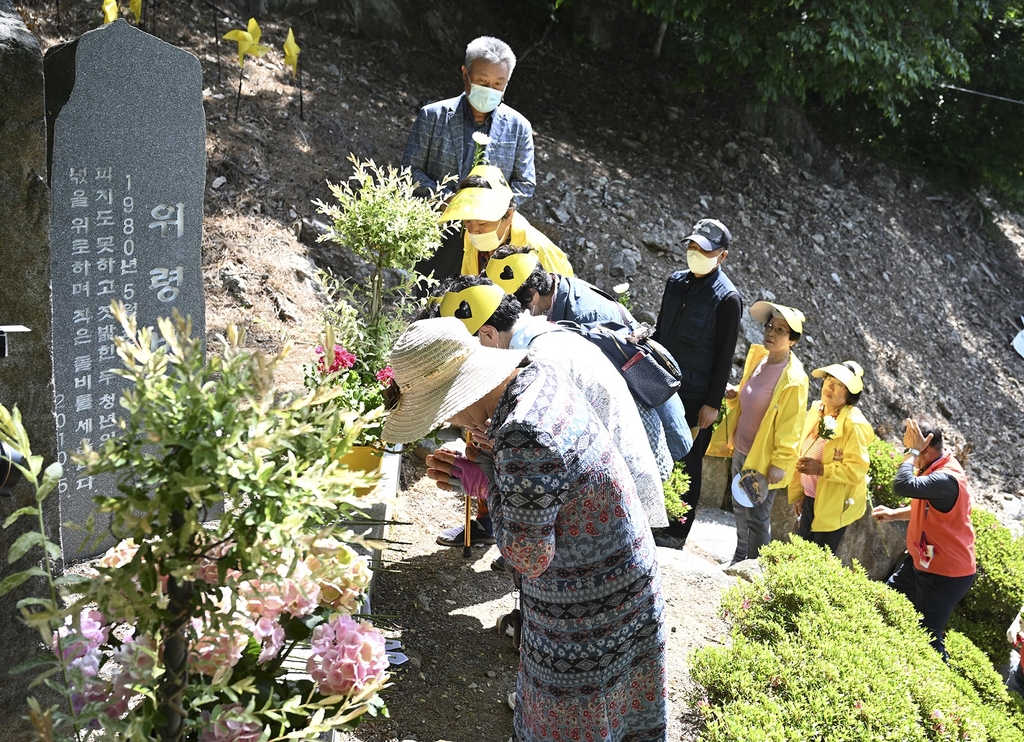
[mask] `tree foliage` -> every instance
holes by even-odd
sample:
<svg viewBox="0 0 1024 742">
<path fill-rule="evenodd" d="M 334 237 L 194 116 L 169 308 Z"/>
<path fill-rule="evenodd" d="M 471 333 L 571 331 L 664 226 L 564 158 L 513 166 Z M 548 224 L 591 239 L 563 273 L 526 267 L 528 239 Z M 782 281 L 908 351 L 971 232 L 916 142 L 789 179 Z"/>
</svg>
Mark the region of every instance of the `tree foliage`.
<svg viewBox="0 0 1024 742">
<path fill-rule="evenodd" d="M 969 187 L 988 186 L 997 195 L 1017 204 L 1024 203 L 1024 128 L 1024 106 L 1009 101 L 1024 101 L 1024 1 L 1005 0 L 988 3 L 986 12 L 962 20 L 951 39 L 967 60 L 969 70 L 967 82 L 956 85 L 985 95 L 934 85 L 923 89 L 896 107 L 898 128 L 866 115 L 864 98 L 853 95 L 827 114 L 827 124 L 873 148 L 879 155 L 907 167 L 942 177 L 951 184 Z"/>
<path fill-rule="evenodd" d="M 949 31 L 966 16 L 977 16 L 985 0 L 934 0 L 922 3 L 903 3 L 892 0 L 736 0 L 725 2 L 706 0 L 633 0 L 635 6 L 666 21 L 680 21 L 680 31 L 713 85 L 750 83 L 762 104 L 787 97 L 802 102 L 812 94 L 831 104 L 852 93 L 863 95 L 895 122 L 899 105 L 907 103 L 914 94 L 941 79 L 964 78 L 969 70 L 963 53 L 950 43 Z"/>
</svg>

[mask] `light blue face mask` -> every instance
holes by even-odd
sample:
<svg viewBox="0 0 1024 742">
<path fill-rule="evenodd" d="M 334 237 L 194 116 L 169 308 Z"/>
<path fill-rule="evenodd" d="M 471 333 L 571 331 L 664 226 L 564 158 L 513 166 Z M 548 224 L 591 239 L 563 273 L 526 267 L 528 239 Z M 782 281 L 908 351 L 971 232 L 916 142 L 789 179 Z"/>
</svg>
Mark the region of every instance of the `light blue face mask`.
<svg viewBox="0 0 1024 742">
<path fill-rule="evenodd" d="M 501 101 L 503 96 L 502 91 L 487 87 L 474 84 L 471 84 L 471 89 L 468 95 L 468 99 L 473 108 L 483 113 L 489 113 L 493 111 Z"/>
</svg>

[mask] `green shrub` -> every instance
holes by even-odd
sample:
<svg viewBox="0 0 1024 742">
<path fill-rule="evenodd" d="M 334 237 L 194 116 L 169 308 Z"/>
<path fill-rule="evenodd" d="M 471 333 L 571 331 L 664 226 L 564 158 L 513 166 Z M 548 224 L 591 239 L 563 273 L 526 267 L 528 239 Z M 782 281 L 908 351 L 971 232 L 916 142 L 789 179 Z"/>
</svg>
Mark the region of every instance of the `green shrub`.
<svg viewBox="0 0 1024 742">
<path fill-rule="evenodd" d="M 902 498 L 894 494 L 892 484 L 903 457 L 900 451 L 894 444 L 876 437 L 869 446 L 868 450 L 870 463 L 868 473 L 869 480 L 868 493 L 872 505 L 883 505 L 896 508 L 905 506 L 908 502 L 907 498 Z"/>
<path fill-rule="evenodd" d="M 961 636 L 953 638 L 950 650 L 957 658 L 947 667 L 929 644 L 929 635 L 920 628 L 916 612 L 903 596 L 870 579 L 858 565 L 851 571 L 825 551 L 800 539 L 786 545 L 778 541 L 761 551 L 764 577 L 731 589 L 723 599 L 724 613 L 733 622 L 730 647 L 703 647 L 694 653 L 690 667 L 696 686 L 692 699 L 707 721 L 702 740 L 894 740 L 1020 740 L 1024 734 L 1024 716 L 1020 715 L 977 649 Z"/>
<path fill-rule="evenodd" d="M 1006 629 L 1024 602 L 1024 539 L 1017 539 L 988 511 L 976 509 L 971 514 L 976 536 L 977 579 L 954 613 L 950 625 L 960 631 L 989 656 L 996 666 L 1004 664 L 1010 652 L 1005 635 Z"/>
<path fill-rule="evenodd" d="M 681 520 L 690 510 L 690 506 L 683 502 L 681 497 L 688 492 L 690 483 L 689 475 L 685 473 L 685 468 L 682 462 L 676 462 L 672 472 L 667 480 L 663 483 L 664 499 L 667 514 L 670 521 Z"/>
</svg>

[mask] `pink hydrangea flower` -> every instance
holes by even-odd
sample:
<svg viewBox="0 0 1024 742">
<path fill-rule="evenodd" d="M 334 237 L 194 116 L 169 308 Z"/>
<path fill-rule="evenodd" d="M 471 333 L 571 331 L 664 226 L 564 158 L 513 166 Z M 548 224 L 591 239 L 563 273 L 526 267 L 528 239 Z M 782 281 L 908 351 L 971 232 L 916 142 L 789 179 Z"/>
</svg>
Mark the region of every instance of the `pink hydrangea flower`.
<svg viewBox="0 0 1024 742">
<path fill-rule="evenodd" d="M 204 626 L 204 622 L 199 618 L 193 618 L 191 621 L 195 634 L 200 638 L 191 646 L 190 668 L 200 674 L 211 676 L 218 683 L 240 660 L 248 640 L 246 631 L 239 627 L 234 627 L 230 630 L 226 627 L 216 630 Z"/>
<path fill-rule="evenodd" d="M 388 387 L 393 383 L 394 377 L 394 372 L 391 366 L 386 366 L 375 374 L 375 377 L 383 386 Z"/>
<path fill-rule="evenodd" d="M 200 742 L 258 742 L 263 732 L 261 725 L 255 721 L 245 721 L 242 717 L 243 709 L 237 703 L 220 707 L 215 720 L 209 723 L 212 718 L 210 712 L 204 711 L 202 715 L 203 719 L 207 724 L 202 730 L 200 736 Z"/>
<path fill-rule="evenodd" d="M 317 540 L 314 553 L 305 559 L 305 563 L 318 583 L 320 590 L 320 605 L 345 613 L 354 613 L 358 608 L 362 598 L 371 583 L 372 575 L 366 558 L 358 554 L 348 545 L 331 538 Z"/>
<path fill-rule="evenodd" d="M 239 585 L 239 594 L 246 602 L 247 609 L 254 619 L 263 616 L 275 621 L 283 612 L 295 617 L 307 616 L 318 607 L 320 596 L 320 588 L 307 565 L 301 561 L 291 565 L 286 558 L 278 569 L 278 580 L 255 579 L 246 581 Z"/>
<path fill-rule="evenodd" d="M 261 643 L 262 647 L 258 660 L 259 664 L 266 662 L 277 656 L 284 644 L 285 634 L 283 627 L 275 621 L 262 616 L 254 625 L 253 632 L 255 639 Z"/>
<path fill-rule="evenodd" d="M 342 614 L 333 617 L 330 621 L 315 628 L 311 639 L 312 653 L 307 662 L 307 670 L 325 695 L 351 695 L 382 684 L 386 680 L 389 663 L 385 651 L 385 640 L 382 634 L 367 621 L 357 621 L 348 615 Z"/>
</svg>

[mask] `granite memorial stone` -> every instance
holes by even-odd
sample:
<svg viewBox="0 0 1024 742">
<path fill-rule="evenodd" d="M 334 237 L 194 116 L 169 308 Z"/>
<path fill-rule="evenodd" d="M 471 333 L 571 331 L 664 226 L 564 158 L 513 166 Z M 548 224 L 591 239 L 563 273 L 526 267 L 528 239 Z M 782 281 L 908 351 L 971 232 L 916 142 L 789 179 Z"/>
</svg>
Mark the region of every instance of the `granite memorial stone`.
<svg viewBox="0 0 1024 742">
<path fill-rule="evenodd" d="M 52 327 L 58 459 L 66 468 L 59 487 L 62 523 L 84 524 L 92 514 L 94 496 L 117 493 L 114 476 L 90 477 L 70 460 L 87 439 L 94 448 L 119 432 L 120 398 L 128 382 L 113 373 L 123 365 L 115 352 L 114 338 L 122 332 L 110 313 L 111 301 L 122 302 L 141 326 L 156 326 L 158 318 L 171 316 L 173 309 L 192 318 L 194 334 L 204 337 L 205 317 L 200 253 L 205 175 L 205 120 L 200 62 L 194 56 L 141 31 L 121 19 L 50 50 L 45 55 L 47 125 L 50 132 Z M 98 545 L 82 531 L 64 526 L 60 536 L 65 559 L 72 561 L 100 553 L 114 543 L 112 535 Z M 96 532 L 103 534 L 108 525 L 97 520 Z"/>
</svg>

